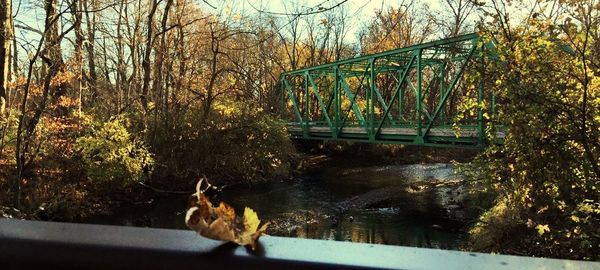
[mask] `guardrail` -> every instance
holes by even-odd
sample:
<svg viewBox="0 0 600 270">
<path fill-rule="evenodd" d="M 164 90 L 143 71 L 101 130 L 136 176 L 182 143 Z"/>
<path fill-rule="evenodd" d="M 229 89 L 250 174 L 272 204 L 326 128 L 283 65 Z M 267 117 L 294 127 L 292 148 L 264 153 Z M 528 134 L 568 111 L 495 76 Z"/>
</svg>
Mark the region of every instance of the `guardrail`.
<svg viewBox="0 0 600 270">
<path fill-rule="evenodd" d="M 0 219 L 0 270 L 44 267 L 40 269 L 118 269 L 299 269 L 500 269 L 600 269 L 600 262 L 591 262 L 499 255 L 419 248 L 358 243 L 265 236 L 261 238 L 259 247 L 254 251 L 241 247 L 200 237 L 193 231 L 82 224 Z"/>
</svg>

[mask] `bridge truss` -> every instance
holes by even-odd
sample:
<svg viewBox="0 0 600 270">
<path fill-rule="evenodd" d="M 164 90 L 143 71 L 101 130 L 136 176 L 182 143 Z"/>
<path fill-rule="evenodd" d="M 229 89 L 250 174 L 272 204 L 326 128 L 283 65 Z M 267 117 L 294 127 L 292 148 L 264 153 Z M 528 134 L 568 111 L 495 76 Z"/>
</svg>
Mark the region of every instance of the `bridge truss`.
<svg viewBox="0 0 600 270">
<path fill-rule="evenodd" d="M 293 138 L 328 140 L 338 140 L 457 147 L 481 147 L 489 143 L 485 136 L 486 122 L 495 112 L 495 96 L 483 88 L 484 47 L 475 33 L 359 57 L 283 73 L 280 80 L 285 115 L 288 120 L 288 130 Z M 503 143 L 504 132 L 496 132 L 493 143 Z"/>
</svg>

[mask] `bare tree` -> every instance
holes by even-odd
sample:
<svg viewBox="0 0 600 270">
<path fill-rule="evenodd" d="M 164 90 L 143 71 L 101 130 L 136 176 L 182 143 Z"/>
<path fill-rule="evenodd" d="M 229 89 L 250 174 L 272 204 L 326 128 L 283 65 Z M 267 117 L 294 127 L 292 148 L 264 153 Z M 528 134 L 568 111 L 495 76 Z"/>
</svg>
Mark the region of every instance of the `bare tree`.
<svg viewBox="0 0 600 270">
<path fill-rule="evenodd" d="M 146 111 L 148 110 L 149 94 L 151 70 L 150 56 L 151 56 L 153 40 L 154 40 L 154 16 L 158 7 L 158 0 L 149 0 L 149 5 L 150 9 L 147 21 L 147 26 L 146 43 L 143 61 L 142 60 L 143 78 L 143 83 L 141 97 L 140 95 L 142 106 Z"/>
<path fill-rule="evenodd" d="M 444 35 L 447 37 L 453 37 L 458 35 L 465 31 L 465 29 L 468 25 L 466 23 L 467 18 L 474 12 L 477 5 L 476 1 L 470 0 L 443 0 L 443 2 L 449 9 L 452 13 L 450 19 L 444 23 L 443 27 Z"/>
<path fill-rule="evenodd" d="M 84 42 L 86 50 L 88 63 L 88 73 L 87 80 L 92 91 L 92 95 L 91 102 L 93 103 L 98 95 L 97 91 L 97 75 L 96 70 L 95 51 L 94 46 L 96 38 L 97 23 L 97 19 L 96 12 L 91 12 L 97 7 L 96 0 L 89 0 L 92 2 L 90 3 L 86 0 L 80 0 L 82 2 L 86 18 L 87 32 L 87 42 Z"/>
<path fill-rule="evenodd" d="M 15 178 L 15 205 L 18 209 L 20 205 L 21 181 L 26 168 L 32 163 L 40 147 L 35 147 L 37 151 L 31 152 L 33 140 L 36 133 L 36 129 L 46 108 L 51 92 L 55 95 L 61 94 L 62 85 L 56 85 L 52 84 L 52 80 L 64 66 L 60 44 L 65 35 L 74 29 L 73 25 L 59 33 L 58 22 L 62 14 L 57 9 L 57 0 L 44 0 L 45 17 L 44 30 L 37 47 L 35 53 L 31 58 L 29 63 L 27 81 L 24 87 L 20 109 L 21 113 L 19 118 L 16 137 L 15 156 L 17 167 L 17 175 Z M 28 118 L 28 107 L 29 95 L 32 83 L 33 69 L 38 57 L 42 59 L 43 63 L 42 75 L 43 79 L 42 86 L 42 93 L 40 99 L 33 110 L 33 115 Z"/>
<path fill-rule="evenodd" d="M 2 44 L 2 48 L 0 50 L 0 120 L 4 118 L 6 104 L 6 100 L 8 89 L 8 84 L 11 60 L 10 55 L 10 51 L 12 43 L 12 35 L 13 37 L 12 28 L 12 0 L 2 0 L 0 3 L 0 44 Z"/>
</svg>

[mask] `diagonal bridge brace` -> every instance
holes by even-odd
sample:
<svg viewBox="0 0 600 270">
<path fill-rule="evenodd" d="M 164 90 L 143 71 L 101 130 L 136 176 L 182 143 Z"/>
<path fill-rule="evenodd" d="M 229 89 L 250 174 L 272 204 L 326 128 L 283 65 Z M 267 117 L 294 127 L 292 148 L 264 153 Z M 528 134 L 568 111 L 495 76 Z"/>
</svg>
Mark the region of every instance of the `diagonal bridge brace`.
<svg viewBox="0 0 600 270">
<path fill-rule="evenodd" d="M 473 55 L 477 47 L 474 43 L 474 45 L 462 64 L 459 70 L 446 90 L 440 103 L 437 107 L 431 119 L 425 129 L 422 136 L 424 137 L 427 136 L 432 127 L 435 120 L 438 116 L 445 105 L 448 98 L 453 91 L 458 81 L 462 76 L 466 67 Z"/>
<path fill-rule="evenodd" d="M 319 91 L 318 87 L 315 83 L 313 78 L 309 72 L 310 71 L 305 71 L 305 76 L 308 81 L 312 87 L 315 95 L 319 104 L 319 106 L 321 110 L 332 133 L 334 134 L 336 133 L 336 129 L 333 125 L 330 118 L 326 107 L 325 107 L 320 94 Z"/>
<path fill-rule="evenodd" d="M 410 60 L 406 66 L 394 92 L 392 96 L 391 101 L 388 108 L 392 108 L 393 104 L 396 100 L 398 94 L 402 87 L 402 85 L 406 79 L 411 67 L 415 60 L 417 56 L 413 54 L 413 56 Z M 376 137 L 380 134 L 382 126 L 389 114 L 391 110 L 387 109 L 384 114 L 379 124 L 375 133 L 375 137 Z"/>
</svg>

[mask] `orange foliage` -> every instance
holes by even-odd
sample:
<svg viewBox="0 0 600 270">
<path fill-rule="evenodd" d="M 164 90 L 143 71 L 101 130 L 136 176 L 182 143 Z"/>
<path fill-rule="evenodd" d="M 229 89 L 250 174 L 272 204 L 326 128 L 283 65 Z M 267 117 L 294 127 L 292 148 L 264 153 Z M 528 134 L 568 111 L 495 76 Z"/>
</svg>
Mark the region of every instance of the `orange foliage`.
<svg viewBox="0 0 600 270">
<path fill-rule="evenodd" d="M 264 224 L 259 228 L 260 221 L 255 211 L 247 207 L 245 208 L 243 217 L 236 216 L 235 211 L 232 207 L 222 201 L 218 207 L 214 207 L 201 190 L 201 186 L 205 179 L 203 178 L 197 183 L 195 196 L 196 200 L 192 201 L 190 207 L 187 212 L 185 221 L 187 226 L 205 237 L 218 240 L 234 242 L 240 245 L 249 245 L 253 250 L 256 248 L 259 237 L 264 234 L 269 224 L 268 222 Z"/>
<path fill-rule="evenodd" d="M 74 78 L 75 78 L 76 74 L 68 70 L 63 71 L 58 72 L 58 74 L 51 79 L 51 81 L 50 85 L 53 86 L 60 86 L 70 81 Z"/>
</svg>

